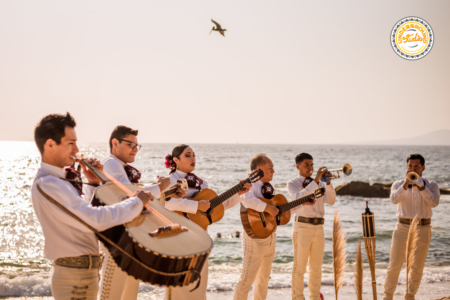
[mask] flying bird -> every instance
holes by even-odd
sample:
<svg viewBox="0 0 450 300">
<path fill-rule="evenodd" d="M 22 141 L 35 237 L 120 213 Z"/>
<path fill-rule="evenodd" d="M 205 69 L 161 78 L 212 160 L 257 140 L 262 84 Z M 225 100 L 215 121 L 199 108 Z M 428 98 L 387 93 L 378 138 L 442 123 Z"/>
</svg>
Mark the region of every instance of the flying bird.
<svg viewBox="0 0 450 300">
<path fill-rule="evenodd" d="M 221 35 L 225 37 L 224 33 L 226 30 L 227 29 L 222 29 L 221 25 L 216 22 L 215 21 L 211 19 L 211 20 L 216 26 L 215 28 L 214 25 L 211 31 L 210 30 L 210 35 L 212 31 L 216 31 L 220 32 Z"/>
</svg>

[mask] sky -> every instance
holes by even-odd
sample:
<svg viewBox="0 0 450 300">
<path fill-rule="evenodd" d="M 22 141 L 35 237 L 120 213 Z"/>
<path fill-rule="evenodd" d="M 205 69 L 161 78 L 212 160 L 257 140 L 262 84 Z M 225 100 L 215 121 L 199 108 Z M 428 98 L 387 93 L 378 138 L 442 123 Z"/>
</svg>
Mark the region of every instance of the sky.
<svg viewBox="0 0 450 300">
<path fill-rule="evenodd" d="M 0 140 L 33 140 L 34 125 L 47 114 L 70 112 L 76 119 L 79 142 L 106 142 L 115 125 L 125 125 L 139 130 L 139 143 L 250 143 L 336 144 L 415 137 L 435 130 L 450 129 L 450 16 L 450 1 L 289 1 L 238 0 L 220 1 L 101 1 L 34 1 L 0 0 Z M 418 16 L 430 23 L 435 35 L 434 45 L 428 56 L 416 61 L 408 61 L 398 56 L 391 47 L 390 36 L 393 26 L 401 19 L 410 16 Z M 213 25 L 211 18 L 227 29 L 225 38 L 216 32 L 209 33 Z"/>
</svg>

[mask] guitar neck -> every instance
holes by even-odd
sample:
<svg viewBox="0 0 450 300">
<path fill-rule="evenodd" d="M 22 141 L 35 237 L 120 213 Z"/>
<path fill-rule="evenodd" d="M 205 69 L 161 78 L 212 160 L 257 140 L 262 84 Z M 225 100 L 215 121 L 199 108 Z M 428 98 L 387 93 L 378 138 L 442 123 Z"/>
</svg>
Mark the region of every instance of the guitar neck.
<svg viewBox="0 0 450 300">
<path fill-rule="evenodd" d="M 106 176 L 110 174 L 108 174 L 102 171 L 95 167 L 89 162 L 85 159 L 81 158 L 80 161 L 82 163 L 88 168 L 89 168 L 92 173 L 102 181 L 102 184 L 107 183 L 105 182 L 112 181 Z"/>
<path fill-rule="evenodd" d="M 176 193 L 176 192 L 178 188 L 178 186 L 175 186 L 171 188 L 166 190 L 166 191 L 163 192 L 163 195 L 164 199 L 165 199 Z"/>
<path fill-rule="evenodd" d="M 310 200 L 314 194 L 313 193 L 306 196 L 300 198 L 291 202 L 286 203 L 280 206 L 279 208 L 281 212 L 282 213 L 291 209 L 298 206 L 310 201 Z"/>
<path fill-rule="evenodd" d="M 211 200 L 210 201 L 210 206 L 212 210 L 214 208 L 221 204 L 239 191 L 243 188 L 244 184 L 249 183 L 251 183 L 250 179 L 247 178 L 247 179 L 231 188 L 218 196 Z"/>
</svg>

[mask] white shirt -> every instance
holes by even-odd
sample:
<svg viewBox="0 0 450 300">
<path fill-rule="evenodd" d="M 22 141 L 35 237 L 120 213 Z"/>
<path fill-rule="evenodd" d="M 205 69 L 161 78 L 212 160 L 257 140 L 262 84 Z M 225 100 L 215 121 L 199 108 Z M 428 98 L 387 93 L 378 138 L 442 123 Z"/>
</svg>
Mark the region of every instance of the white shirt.
<svg viewBox="0 0 450 300">
<path fill-rule="evenodd" d="M 31 192 L 31 196 L 34 210 L 42 227 L 45 239 L 44 254 L 47 259 L 52 260 L 62 257 L 71 257 L 90 254 L 95 255 L 99 255 L 99 248 L 97 239 L 94 233 L 84 225 L 67 214 L 43 196 L 37 189 L 38 184 L 43 191 L 97 230 L 103 231 L 111 227 L 129 222 L 139 215 L 143 208 L 142 201 L 136 197 L 132 197 L 119 203 L 110 206 L 98 207 L 94 207 L 89 203 L 94 189 L 91 185 L 86 188 L 86 194 L 84 198 L 79 196 L 77 191 L 70 182 L 65 181 L 59 178 L 65 178 L 66 174 L 66 170 L 42 162 L 34 180 Z"/>
<path fill-rule="evenodd" d="M 432 217 L 432 208 L 438 206 L 440 197 L 440 191 L 436 182 L 420 177 L 418 183 L 418 185 L 422 186 L 424 181 L 426 184 L 425 188 L 422 192 L 416 187 L 404 189 L 403 186 L 405 179 L 399 180 L 394 182 L 391 188 L 391 192 L 390 199 L 392 204 L 398 204 L 397 211 L 397 217 L 413 219 L 417 213 L 419 219 L 428 219 Z"/>
<path fill-rule="evenodd" d="M 110 156 L 103 160 L 102 164 L 104 165 L 104 171 L 123 184 L 133 184 L 129 180 L 128 176 L 124 168 L 126 164 L 120 160 L 111 153 Z M 161 192 L 159 186 L 155 184 L 144 184 L 141 188 L 146 191 L 150 192 L 155 198 L 159 198 Z"/>
<path fill-rule="evenodd" d="M 257 198 L 265 198 L 262 194 L 262 187 L 264 183 L 260 180 L 259 181 L 253 184 L 249 192 L 246 193 L 241 196 L 243 199 L 242 203 L 244 207 L 252 209 L 259 212 L 264 212 L 265 209 L 267 205 L 265 202 Z"/>
<path fill-rule="evenodd" d="M 165 207 L 172 211 L 179 211 L 194 214 L 198 211 L 198 201 L 190 200 L 186 198 L 191 198 L 200 191 L 198 189 L 190 188 L 186 192 L 185 198 L 173 198 L 165 202 Z M 225 210 L 231 208 L 242 201 L 242 199 L 237 192 L 231 197 L 222 203 Z M 169 175 L 171 182 L 169 188 L 178 182 L 176 180 L 181 180 L 186 177 L 187 173 L 177 170 Z M 201 190 L 208 188 L 208 184 L 204 179 L 203 182 L 200 186 Z"/>
<path fill-rule="evenodd" d="M 288 191 L 291 201 L 293 201 L 306 196 L 312 193 L 316 189 L 325 187 L 326 191 L 322 197 L 316 199 L 316 203 L 313 205 L 301 205 L 291 209 L 291 213 L 295 216 L 300 216 L 308 218 L 323 218 L 325 213 L 324 204 L 334 205 L 336 198 L 336 192 L 331 182 L 329 185 L 319 180 L 319 185 L 314 181 L 310 182 L 304 189 L 303 186 L 303 182 L 306 178 L 300 175 L 296 178 L 291 180 L 287 183 L 287 187 Z"/>
</svg>

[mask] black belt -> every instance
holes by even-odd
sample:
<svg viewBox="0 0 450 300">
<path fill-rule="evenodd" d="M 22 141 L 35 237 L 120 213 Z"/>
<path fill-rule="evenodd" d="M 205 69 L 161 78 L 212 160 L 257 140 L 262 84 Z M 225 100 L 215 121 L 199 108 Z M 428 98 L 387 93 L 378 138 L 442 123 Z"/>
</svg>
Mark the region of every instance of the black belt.
<svg viewBox="0 0 450 300">
<path fill-rule="evenodd" d="M 55 264 L 61 266 L 73 268 L 81 268 L 86 269 L 97 268 L 101 268 L 102 263 L 103 259 L 103 255 L 82 255 L 84 256 L 73 257 L 69 257 L 59 258 L 54 261 Z"/>
<path fill-rule="evenodd" d="M 324 224 L 324 218 L 309 218 L 298 216 L 295 219 L 296 222 L 309 223 L 309 224 L 318 225 Z"/>
<path fill-rule="evenodd" d="M 431 223 L 431 218 L 429 219 L 416 219 L 418 220 L 418 224 L 419 226 L 430 225 Z M 403 224 L 410 225 L 411 225 L 412 221 L 412 219 L 398 218 L 398 222 Z"/>
</svg>

